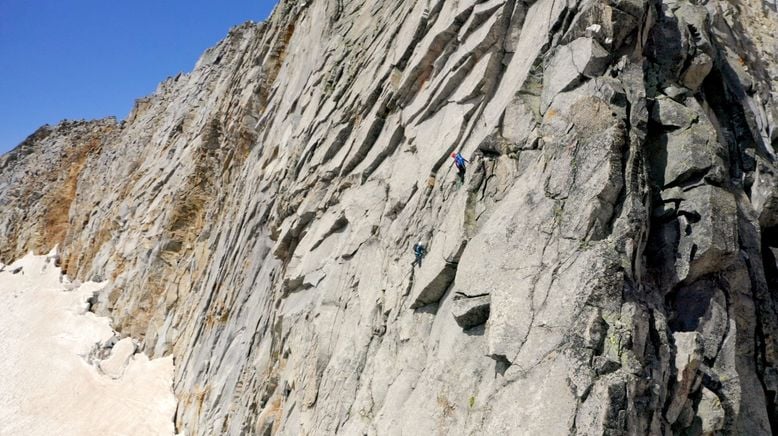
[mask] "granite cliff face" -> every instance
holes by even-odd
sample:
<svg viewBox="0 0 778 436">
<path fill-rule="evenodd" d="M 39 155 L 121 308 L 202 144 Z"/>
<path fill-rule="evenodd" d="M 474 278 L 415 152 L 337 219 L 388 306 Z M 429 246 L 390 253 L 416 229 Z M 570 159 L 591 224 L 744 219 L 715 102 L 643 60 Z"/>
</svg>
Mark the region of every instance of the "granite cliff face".
<svg viewBox="0 0 778 436">
<path fill-rule="evenodd" d="M 93 310 L 114 320 L 114 329 L 140 339 L 148 355 L 175 357 L 176 429 L 192 434 L 766 434 L 778 431 L 778 103 L 778 14 L 775 3 L 756 1 L 531 0 L 350 2 L 282 0 L 267 23 L 241 25 L 203 55 L 193 72 L 163 81 L 154 95 L 139 100 L 127 121 L 68 122 L 41 129 L 0 160 L 0 259 L 6 263 L 30 250 L 45 251 L 60 243 L 63 269 L 73 278 L 110 281 Z M 458 150 L 470 161 L 464 183 L 459 184 L 448 154 Z M 412 267 L 411 246 L 421 240 L 429 249 L 421 267 Z"/>
</svg>

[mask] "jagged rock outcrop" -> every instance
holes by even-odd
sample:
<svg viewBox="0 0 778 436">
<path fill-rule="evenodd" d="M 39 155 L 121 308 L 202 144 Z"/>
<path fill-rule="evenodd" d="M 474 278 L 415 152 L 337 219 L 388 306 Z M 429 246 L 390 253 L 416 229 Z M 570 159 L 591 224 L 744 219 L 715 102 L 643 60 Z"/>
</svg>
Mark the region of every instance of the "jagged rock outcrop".
<svg viewBox="0 0 778 436">
<path fill-rule="evenodd" d="M 95 310 L 112 317 L 117 330 L 143 340 L 142 349 L 156 356 L 172 354 L 176 362 L 177 427 L 192 434 L 769 434 L 778 430 L 778 263 L 778 175 L 775 152 L 778 142 L 778 14 L 775 3 L 671 0 L 598 2 L 590 0 L 385 1 L 373 2 L 281 1 L 267 23 L 241 25 L 202 57 L 192 73 L 165 80 L 154 95 L 138 101 L 127 121 L 45 127 L 0 162 L 0 233 L 3 261 L 48 244 L 62 244 L 64 269 L 74 278 L 110 280 Z M 459 184 L 448 154 L 458 150 L 470 161 L 464 183 Z M 27 187 L 53 182 L 64 194 L 37 197 Z M 412 267 L 412 245 L 421 240 L 429 249 L 421 267 Z M 56 160 L 69 147 L 79 150 L 73 159 Z M 48 175 L 45 181 L 23 176 L 27 170 Z"/>
<path fill-rule="evenodd" d="M 67 121 L 53 127 L 44 125 L 13 150 L 0 157 L 0 205 L 2 209 L 0 216 L 0 257 L 9 262 L 29 251 L 47 253 L 53 241 L 63 242 L 69 226 L 69 211 L 77 193 L 79 178 L 88 159 L 100 153 L 103 145 L 113 140 L 118 127 L 116 120 L 110 118 L 96 121 Z"/>
</svg>

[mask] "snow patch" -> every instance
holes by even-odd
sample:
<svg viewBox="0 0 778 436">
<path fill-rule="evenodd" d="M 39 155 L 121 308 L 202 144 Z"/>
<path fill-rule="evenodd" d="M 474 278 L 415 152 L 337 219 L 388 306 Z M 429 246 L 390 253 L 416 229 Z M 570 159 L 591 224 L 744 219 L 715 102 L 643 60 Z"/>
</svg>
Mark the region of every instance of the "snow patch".
<svg viewBox="0 0 778 436">
<path fill-rule="evenodd" d="M 57 254 L 54 250 L 46 256 L 28 255 L 18 261 L 0 268 L 0 417 L 0 434 L 49 435 L 173 435 L 176 402 L 172 387 L 174 365 L 172 357 L 149 360 L 146 355 L 135 353 L 135 345 L 128 337 L 116 343 L 116 334 L 110 326 L 110 320 L 89 312 L 89 301 L 106 283 L 71 283 L 56 266 Z"/>
</svg>

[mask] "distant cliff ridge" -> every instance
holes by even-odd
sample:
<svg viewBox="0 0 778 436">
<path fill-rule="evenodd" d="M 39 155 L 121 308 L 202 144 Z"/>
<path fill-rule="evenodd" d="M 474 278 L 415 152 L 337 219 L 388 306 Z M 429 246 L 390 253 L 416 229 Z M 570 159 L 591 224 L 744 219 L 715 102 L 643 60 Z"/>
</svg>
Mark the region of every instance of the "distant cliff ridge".
<svg viewBox="0 0 778 436">
<path fill-rule="evenodd" d="M 370 434 L 765 434 L 778 433 L 778 87 L 778 12 L 770 1 L 533 0 L 340 2 L 340 0 L 282 1 L 266 23 L 240 25 L 201 57 L 193 72 L 164 81 L 153 95 L 138 100 L 128 119 L 73 122 L 44 127 L 0 160 L 0 259 L 4 262 L 60 244 L 63 270 L 73 279 L 108 281 L 92 310 L 112 319 L 117 332 L 141 340 L 141 350 L 153 357 L 172 356 L 175 362 L 176 429 L 191 434 Z M 464 181 L 459 181 L 451 152 L 468 159 Z M 415 242 L 427 247 L 420 266 L 413 264 Z"/>
</svg>

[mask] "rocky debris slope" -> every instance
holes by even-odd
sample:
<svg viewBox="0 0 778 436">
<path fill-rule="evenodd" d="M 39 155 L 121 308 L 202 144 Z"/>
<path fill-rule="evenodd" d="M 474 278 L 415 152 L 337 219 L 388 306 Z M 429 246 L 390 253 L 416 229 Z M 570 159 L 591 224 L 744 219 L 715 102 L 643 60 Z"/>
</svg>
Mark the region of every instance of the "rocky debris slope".
<svg viewBox="0 0 778 436">
<path fill-rule="evenodd" d="M 92 282 L 82 283 L 68 281 L 55 265 L 57 257 L 53 252 L 46 256 L 28 255 L 10 265 L 0 265 L 0 302 L 4 308 L 0 321 L 0 374 L 0 433 L 5 434 L 81 436 L 115 434 L 144 436 L 155 435 L 173 435 L 176 401 L 172 391 L 173 362 L 171 357 L 150 360 L 143 353 L 136 353 L 136 346 L 131 338 L 118 339 L 107 318 L 97 317 L 89 311 L 89 303 L 103 285 Z"/>
<path fill-rule="evenodd" d="M 98 312 L 109 314 L 123 333 L 143 338 L 143 349 L 156 356 L 172 354 L 176 361 L 177 425 L 191 434 L 635 434 L 708 433 L 769 434 L 778 430 L 778 296 L 778 174 L 774 157 L 778 142 L 776 14 L 775 3 L 612 0 L 383 1 L 370 3 L 319 0 L 305 2 L 281 1 L 267 23 L 241 25 L 202 57 L 192 73 L 167 80 L 88 156 L 79 171 L 64 230 L 46 242 L 64 244 L 64 266 L 74 277 L 110 280 L 106 298 L 96 304 Z M 37 245 L 31 233 L 3 231 L 10 257 Z M 19 187 L 24 164 L 4 164 L 0 178 L 17 180 L 0 190 L 1 202 Z M 55 203 L 14 197 L 16 207 L 33 217 L 45 215 Z M 54 158 L 62 145 L 46 145 L 36 152 L 42 171 L 63 171 Z M 471 162 L 461 186 L 448 154 L 459 151 Z M 411 247 L 418 241 L 429 247 L 421 267 L 413 268 Z M 20 229 L 20 216 L 1 211 L 4 229 Z"/>
</svg>

